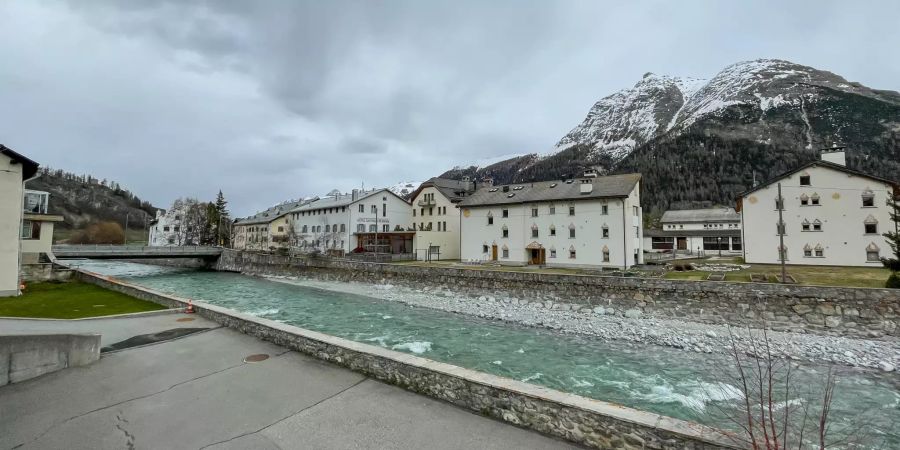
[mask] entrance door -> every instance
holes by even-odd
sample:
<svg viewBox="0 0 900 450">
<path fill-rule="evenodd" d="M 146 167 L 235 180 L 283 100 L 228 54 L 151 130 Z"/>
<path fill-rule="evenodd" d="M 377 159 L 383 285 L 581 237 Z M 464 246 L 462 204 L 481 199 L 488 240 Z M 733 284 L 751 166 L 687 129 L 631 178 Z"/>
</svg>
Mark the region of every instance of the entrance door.
<svg viewBox="0 0 900 450">
<path fill-rule="evenodd" d="M 530 252 L 530 257 L 529 264 L 533 265 L 537 265 L 540 264 L 540 253 L 539 249 L 531 249 Z"/>
<path fill-rule="evenodd" d="M 498 258 L 498 246 L 496 245 L 492 245 L 492 251 L 491 255 L 492 255 L 491 259 L 492 261 L 496 261 Z"/>
<path fill-rule="evenodd" d="M 677 250 L 687 250 L 687 238 L 685 237 L 677 237 Z"/>
</svg>

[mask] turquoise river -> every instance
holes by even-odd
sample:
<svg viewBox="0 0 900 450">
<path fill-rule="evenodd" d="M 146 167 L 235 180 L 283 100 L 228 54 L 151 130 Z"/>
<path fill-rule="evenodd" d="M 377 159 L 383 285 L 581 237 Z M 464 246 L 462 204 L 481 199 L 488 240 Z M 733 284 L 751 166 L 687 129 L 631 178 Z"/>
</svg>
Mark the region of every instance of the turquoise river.
<svg viewBox="0 0 900 450">
<path fill-rule="evenodd" d="M 295 285 L 232 273 L 180 269 L 121 262 L 82 261 L 75 263 L 90 271 L 115 276 L 146 287 L 340 337 L 418 355 L 430 359 L 679 418 L 725 428 L 735 428 L 726 416 L 735 414 L 742 402 L 741 392 L 729 369 L 735 364 L 725 355 L 703 354 L 664 347 L 621 343 L 486 320 L 363 296 Z M 832 411 L 832 435 L 851 430 L 864 445 L 850 448 L 900 448 L 900 384 L 895 374 L 883 374 L 850 368 L 839 368 Z M 816 408 L 827 367 L 806 363 L 794 365 L 794 393 L 788 403 Z"/>
</svg>

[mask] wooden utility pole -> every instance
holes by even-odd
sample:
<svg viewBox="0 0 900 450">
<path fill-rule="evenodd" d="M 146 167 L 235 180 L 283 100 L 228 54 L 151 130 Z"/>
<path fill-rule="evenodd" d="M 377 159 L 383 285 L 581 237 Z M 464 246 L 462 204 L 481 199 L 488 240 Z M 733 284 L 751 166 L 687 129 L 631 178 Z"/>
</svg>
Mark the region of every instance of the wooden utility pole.
<svg viewBox="0 0 900 450">
<path fill-rule="evenodd" d="M 778 226 L 779 242 L 780 240 L 779 249 L 779 258 L 781 262 L 781 282 L 786 284 L 786 262 L 785 260 L 786 250 L 784 246 L 784 239 L 785 225 L 783 221 L 783 214 L 784 200 L 782 196 L 782 187 L 780 181 L 777 186 L 778 190 L 778 199 L 777 204 L 779 221 Z"/>
</svg>

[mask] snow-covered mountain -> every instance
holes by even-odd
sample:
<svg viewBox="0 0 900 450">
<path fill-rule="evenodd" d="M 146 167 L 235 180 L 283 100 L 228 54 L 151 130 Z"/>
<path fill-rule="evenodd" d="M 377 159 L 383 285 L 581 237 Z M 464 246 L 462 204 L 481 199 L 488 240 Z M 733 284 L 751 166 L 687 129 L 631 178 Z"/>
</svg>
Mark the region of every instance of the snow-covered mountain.
<svg viewBox="0 0 900 450">
<path fill-rule="evenodd" d="M 900 96 L 897 92 L 872 89 L 829 72 L 783 60 L 763 59 L 731 64 L 707 80 L 647 74 L 633 87 L 597 100 L 584 119 L 546 153 L 525 155 L 482 167 L 457 168 L 443 175 L 453 177 L 470 176 L 491 178 L 500 183 L 545 180 L 577 175 L 586 168 L 593 167 L 609 172 L 635 171 L 643 174 L 645 206 L 654 210 L 730 203 L 735 193 L 749 187 L 754 173 L 762 179 L 817 157 L 818 149 L 840 144 L 848 147 L 848 161 L 852 167 L 891 179 L 900 179 Z"/>
<path fill-rule="evenodd" d="M 633 88 L 620 91 L 600 100 L 592 107 L 584 121 L 573 129 L 559 141 L 553 154 L 579 144 L 589 146 L 595 153 L 608 155 L 615 161 L 621 160 L 638 147 L 659 136 L 676 134 L 702 119 L 722 115 L 731 107 L 742 107 L 756 112 L 760 119 L 771 109 L 786 106 L 798 111 L 807 128 L 811 128 L 805 107 L 818 101 L 818 91 L 823 89 L 900 103 L 900 97 L 895 93 L 871 90 L 857 83 L 852 83 L 832 73 L 781 60 L 763 59 L 732 64 L 708 80 L 659 76 L 648 72 Z M 805 135 L 807 148 L 817 145 L 813 136 Z"/>
<path fill-rule="evenodd" d="M 418 181 L 408 181 L 406 182 L 400 182 L 394 185 L 386 187 L 391 191 L 401 197 L 406 198 L 419 188 L 418 187 L 424 182 Z"/>
</svg>

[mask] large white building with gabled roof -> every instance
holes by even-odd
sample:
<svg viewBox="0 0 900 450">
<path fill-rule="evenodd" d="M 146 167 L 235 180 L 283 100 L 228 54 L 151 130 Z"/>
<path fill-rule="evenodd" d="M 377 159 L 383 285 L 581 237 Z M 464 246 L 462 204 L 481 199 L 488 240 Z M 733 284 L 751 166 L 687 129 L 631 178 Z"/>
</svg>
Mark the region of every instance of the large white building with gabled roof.
<svg viewBox="0 0 900 450">
<path fill-rule="evenodd" d="M 643 263 L 642 210 L 640 204 L 640 174 L 601 176 L 592 175 L 575 180 L 523 183 L 510 185 L 482 187 L 460 202 L 461 256 L 462 260 L 514 265 L 532 265 L 598 269 L 602 268 L 621 269 Z"/>
<path fill-rule="evenodd" d="M 824 150 L 820 159 L 775 177 L 741 194 L 737 200 L 737 210 L 742 216 L 743 253 L 746 263 L 780 264 L 783 258 L 785 264 L 882 267 L 880 258 L 888 254 L 890 247 L 882 234 L 895 226 L 890 218 L 891 207 L 888 201 L 892 195 L 900 195 L 900 187 L 897 182 L 872 176 L 846 167 L 844 148 Z M 783 218 L 779 223 L 779 209 Z M 780 199 L 778 193 L 779 183 L 781 190 Z"/>
</svg>

